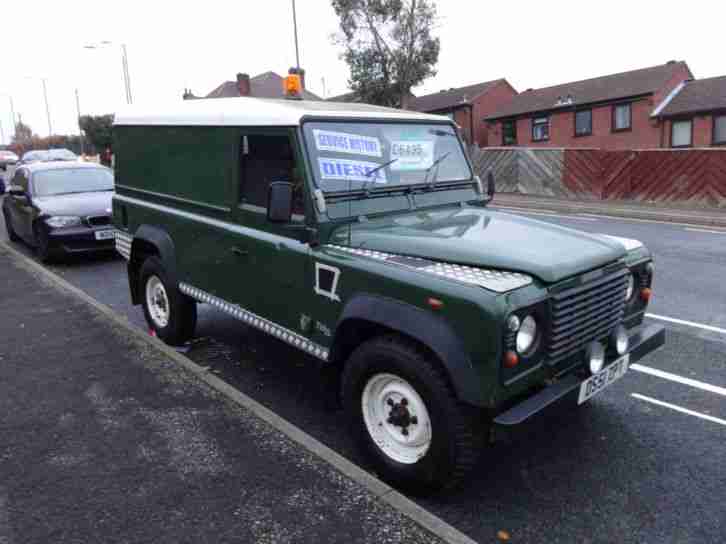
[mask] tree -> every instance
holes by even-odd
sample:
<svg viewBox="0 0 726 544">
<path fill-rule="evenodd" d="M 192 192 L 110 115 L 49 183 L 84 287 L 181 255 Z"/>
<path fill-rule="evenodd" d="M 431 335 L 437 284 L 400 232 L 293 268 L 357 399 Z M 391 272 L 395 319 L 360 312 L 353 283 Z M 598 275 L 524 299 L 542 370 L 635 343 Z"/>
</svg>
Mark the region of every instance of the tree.
<svg viewBox="0 0 726 544">
<path fill-rule="evenodd" d="M 405 108 L 411 95 L 411 89 L 437 73 L 435 67 L 438 60 L 440 45 L 439 38 L 433 36 L 432 32 L 436 23 L 436 8 L 433 0 L 332 0 L 332 5 L 340 20 L 341 33 L 333 39 L 345 47 L 342 57 L 350 67 L 349 86 L 361 101 L 380 105 Z"/>
<path fill-rule="evenodd" d="M 108 146 L 112 146 L 112 128 L 114 117 L 111 113 L 106 115 L 94 116 L 86 115 L 80 117 L 79 124 L 85 135 L 88 142 L 98 151 L 104 150 Z"/>
<path fill-rule="evenodd" d="M 32 130 L 29 125 L 23 123 L 21 120 L 16 123 L 15 128 L 14 135 L 12 141 L 13 144 L 23 145 L 31 141 L 33 134 Z"/>
</svg>

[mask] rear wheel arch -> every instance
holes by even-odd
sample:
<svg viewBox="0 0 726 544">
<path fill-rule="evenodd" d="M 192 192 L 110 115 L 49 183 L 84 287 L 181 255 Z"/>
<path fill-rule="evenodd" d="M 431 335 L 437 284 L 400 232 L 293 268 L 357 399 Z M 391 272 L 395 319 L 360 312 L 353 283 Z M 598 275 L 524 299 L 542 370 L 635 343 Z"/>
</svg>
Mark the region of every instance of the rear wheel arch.
<svg viewBox="0 0 726 544">
<path fill-rule="evenodd" d="M 417 307 L 395 300 L 368 294 L 354 296 L 345 306 L 335 330 L 335 334 L 329 361 L 337 368 L 342 370 L 346 362 L 357 346 L 374 337 L 394 333 L 407 338 L 421 346 L 441 367 L 457 397 L 463 402 L 482 407 L 486 405 L 482 394 L 478 376 L 462 343 L 456 334 L 443 319 Z"/>
<path fill-rule="evenodd" d="M 142 296 L 139 283 L 141 269 L 145 260 L 152 255 L 159 258 L 169 279 L 174 285 L 178 285 L 178 278 L 174 243 L 168 233 L 159 227 L 148 225 L 142 225 L 134 234 L 128 266 L 129 285 L 133 304 L 141 304 Z"/>
</svg>

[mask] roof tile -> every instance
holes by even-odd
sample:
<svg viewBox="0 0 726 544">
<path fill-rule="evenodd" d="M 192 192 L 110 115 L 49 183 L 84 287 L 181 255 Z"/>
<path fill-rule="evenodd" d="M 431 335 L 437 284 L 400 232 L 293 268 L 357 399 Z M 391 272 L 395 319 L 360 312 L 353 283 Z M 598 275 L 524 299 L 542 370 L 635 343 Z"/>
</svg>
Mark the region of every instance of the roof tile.
<svg viewBox="0 0 726 544">
<path fill-rule="evenodd" d="M 445 90 L 427 95 L 417 97 L 411 100 L 408 108 L 415 111 L 426 112 L 438 111 L 452 108 L 458 105 L 469 104 L 476 98 L 504 80 L 500 79 L 467 86 Z"/>
<path fill-rule="evenodd" d="M 269 71 L 250 78 L 250 96 L 261 98 L 284 98 L 283 85 L 283 78 L 274 72 Z M 240 97 L 236 81 L 225 81 L 204 97 L 207 98 L 219 98 Z M 321 98 L 307 90 L 303 90 L 303 98 L 306 100 L 321 100 Z"/>
<path fill-rule="evenodd" d="M 726 109 L 726 76 L 715 77 L 691 81 L 687 83 L 683 88 L 660 113 L 660 116 L 671 116 L 713 110 Z"/>
<path fill-rule="evenodd" d="M 567 100 L 568 96 L 572 98 L 571 102 L 566 103 L 567 106 L 582 105 L 656 93 L 667 83 L 677 69 L 683 66 L 690 72 L 685 62 L 672 62 L 667 64 L 604 76 L 523 92 L 488 118 L 495 119 L 555 109 L 559 99 Z"/>
</svg>

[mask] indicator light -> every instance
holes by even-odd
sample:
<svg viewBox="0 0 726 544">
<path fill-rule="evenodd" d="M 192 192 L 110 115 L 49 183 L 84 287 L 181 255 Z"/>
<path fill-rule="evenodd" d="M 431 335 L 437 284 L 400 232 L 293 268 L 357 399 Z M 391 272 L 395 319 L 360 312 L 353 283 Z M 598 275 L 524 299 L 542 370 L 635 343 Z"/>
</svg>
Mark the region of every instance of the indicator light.
<svg viewBox="0 0 726 544">
<path fill-rule="evenodd" d="M 431 297 L 427 299 L 427 304 L 434 310 L 439 310 L 443 308 L 444 304 L 442 300 L 435 298 Z"/>
<path fill-rule="evenodd" d="M 517 354 L 513 351 L 507 351 L 504 355 L 504 366 L 507 368 L 512 368 L 516 366 L 519 362 L 519 358 Z"/>
</svg>

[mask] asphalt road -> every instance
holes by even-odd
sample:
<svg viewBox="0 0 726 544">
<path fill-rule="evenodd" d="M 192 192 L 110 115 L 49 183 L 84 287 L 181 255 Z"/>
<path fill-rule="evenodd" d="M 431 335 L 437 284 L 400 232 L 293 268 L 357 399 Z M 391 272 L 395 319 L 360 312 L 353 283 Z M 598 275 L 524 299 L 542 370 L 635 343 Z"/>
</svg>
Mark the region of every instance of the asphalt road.
<svg viewBox="0 0 726 544">
<path fill-rule="evenodd" d="M 726 534 L 726 450 L 726 287 L 726 232 L 673 225 L 579 216 L 527 214 L 540 219 L 588 231 L 639 239 L 652 249 L 656 258 L 655 296 L 648 319 L 668 327 L 667 346 L 642 360 L 625 378 L 579 409 L 568 402 L 527 424 L 489 449 L 465 488 L 452 496 L 417 500 L 423 506 L 480 542 L 494 542 L 498 530 L 508 530 L 514 542 L 555 542 L 722 543 Z M 205 306 L 201 306 L 197 338 L 187 356 L 217 372 L 221 377 L 353 461 L 367 468 L 348 438 L 343 414 L 334 406 L 315 361 Z M 124 260 L 102 255 L 52 266 L 53 270 L 100 301 L 118 310 L 139 326 L 146 327 L 140 309 L 129 305 Z M 663 318 L 690 322 L 674 323 Z"/>
</svg>

